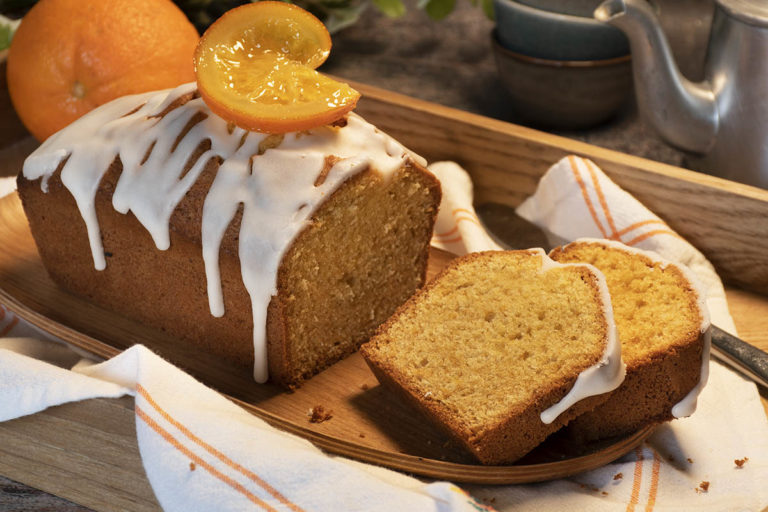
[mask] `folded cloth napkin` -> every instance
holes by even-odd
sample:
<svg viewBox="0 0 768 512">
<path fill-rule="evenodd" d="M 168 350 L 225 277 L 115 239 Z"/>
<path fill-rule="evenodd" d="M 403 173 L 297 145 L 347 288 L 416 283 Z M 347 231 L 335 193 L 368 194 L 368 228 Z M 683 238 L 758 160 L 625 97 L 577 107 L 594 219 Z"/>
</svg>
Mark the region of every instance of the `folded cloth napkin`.
<svg viewBox="0 0 768 512">
<path fill-rule="evenodd" d="M 426 484 L 390 471 L 325 455 L 304 441 L 275 430 L 242 410 L 139 345 L 109 361 L 95 366 L 81 363 L 74 373 L 0 349 L 0 419 L 10 419 L 64 402 L 94 396 L 118 396 L 124 392 L 136 396 L 137 435 L 145 469 L 160 503 L 167 510 L 233 510 L 271 508 L 277 510 L 481 510 L 490 508 L 475 501 L 454 485 L 443 483 Z M 709 384 L 699 399 L 699 411 L 692 417 L 661 426 L 646 444 L 612 464 L 574 477 L 541 484 L 510 486 L 464 486 L 477 498 L 499 510 L 685 510 L 759 510 L 768 504 L 768 490 L 763 486 L 768 469 L 768 424 L 754 385 L 719 365 L 712 364 Z M 429 167 L 442 181 L 444 200 L 435 230 L 434 244 L 456 253 L 499 249 L 483 228 L 472 207 L 471 183 L 466 172 L 453 163 L 438 163 Z M 606 204 L 635 216 L 612 217 L 617 231 L 656 218 L 594 167 L 593 171 Z M 547 174 L 532 199 L 553 212 L 572 196 L 584 197 L 581 188 L 552 178 L 565 164 L 561 161 Z M 594 221 L 589 207 L 569 211 L 571 226 L 561 230 L 548 216 L 536 222 L 566 240 L 595 235 L 590 230 Z M 702 256 L 700 270 L 693 260 L 686 260 L 715 291 L 723 286 Z M 732 328 L 723 293 L 722 300 L 709 303 L 722 311 L 713 317 L 721 327 Z M 15 331 L 24 325 L 7 312 L 1 326 L 16 322 L 7 335 L 29 336 Z M 575 159 L 577 171 L 589 171 L 591 164 Z M 749 458 L 738 470 L 734 460 Z M 542 197 L 556 197 L 555 204 L 547 203 Z M 708 491 L 700 486 L 708 480 Z M 661 239 L 659 251 L 667 246 Z"/>
<path fill-rule="evenodd" d="M 755 385 L 714 361 L 710 366 L 709 383 L 699 398 L 697 411 L 693 416 L 660 426 L 645 444 L 623 458 L 602 468 L 566 479 L 541 484 L 492 488 L 466 487 L 474 496 L 488 500 L 498 509 L 519 508 L 530 510 L 689 510 L 762 510 L 768 503 L 768 422 Z M 542 228 L 553 246 L 581 238 L 603 238 L 621 241 L 628 245 L 656 252 L 668 259 L 690 267 L 707 289 L 707 302 L 713 324 L 735 334 L 735 327 L 727 305 L 724 288 L 714 269 L 704 256 L 659 218 L 611 180 L 591 161 L 570 155 L 553 165 L 541 179 L 535 193 L 516 209 L 518 215 Z M 453 220 L 442 206 L 433 243 L 458 254 L 494 249 L 496 245 L 489 237 L 480 236 L 481 225 L 471 206 L 471 183 L 465 171 L 453 162 L 436 162 L 429 168 L 441 181 L 444 193 L 448 192 L 451 211 L 461 211 Z M 438 236 L 459 231 L 460 237 Z M 748 458 L 741 468 L 734 461 Z"/>
</svg>

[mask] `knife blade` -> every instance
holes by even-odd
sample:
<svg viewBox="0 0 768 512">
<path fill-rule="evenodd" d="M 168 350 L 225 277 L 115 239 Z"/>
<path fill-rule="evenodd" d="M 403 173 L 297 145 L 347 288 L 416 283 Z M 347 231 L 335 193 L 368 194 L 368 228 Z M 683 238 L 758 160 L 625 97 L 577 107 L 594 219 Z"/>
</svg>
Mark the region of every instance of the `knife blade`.
<svg viewBox="0 0 768 512">
<path fill-rule="evenodd" d="M 762 386 L 768 389 L 768 353 L 740 339 L 713 325 L 711 330 L 712 336 L 712 356 L 731 367 Z"/>
</svg>

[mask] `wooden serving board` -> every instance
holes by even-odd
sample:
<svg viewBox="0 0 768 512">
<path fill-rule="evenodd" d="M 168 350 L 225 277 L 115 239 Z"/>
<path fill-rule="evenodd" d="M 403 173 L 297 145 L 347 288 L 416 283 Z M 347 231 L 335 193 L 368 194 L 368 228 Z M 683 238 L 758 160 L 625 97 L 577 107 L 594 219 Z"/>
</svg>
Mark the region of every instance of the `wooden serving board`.
<svg viewBox="0 0 768 512">
<path fill-rule="evenodd" d="M 539 480 L 558 477 L 558 462 L 540 463 L 562 456 L 578 471 L 607 462 L 643 438 L 647 431 L 604 447 L 594 447 L 585 460 L 555 442 L 519 465 L 526 475 L 514 477 L 515 466 L 489 469 L 471 465 L 444 437 L 384 395 L 358 356 L 353 356 L 311 380 L 302 390 L 290 396 L 271 386 L 254 386 L 248 375 L 235 374 L 196 354 L 180 354 L 165 334 L 148 330 L 70 296 L 64 308 L 59 290 L 52 286 L 41 266 L 18 208 L 15 196 L 0 203 L 0 290 L 0 300 L 60 337 L 74 339 L 91 352 L 107 357 L 134 343 L 150 340 L 153 347 L 218 389 L 235 397 L 248 409 L 284 429 L 302 434 L 325 449 L 403 470 L 452 480 L 492 483 Z M 563 155 L 576 154 L 591 158 L 622 186 L 631 192 L 709 256 L 727 282 L 768 294 L 768 192 L 398 95 L 360 84 L 352 84 L 364 94 L 357 112 L 430 160 L 453 159 L 469 170 L 475 184 L 475 203 L 485 224 L 507 239 L 520 234 L 520 248 L 538 244 L 536 236 L 513 228 L 511 210 L 532 192 L 543 172 Z M 155 510 L 156 505 L 142 473 L 132 437 L 132 400 L 94 400 L 57 407 L 43 413 L 0 424 L 0 474 L 104 511 L 121 505 L 135 510 Z M 729 287 L 732 310 L 743 339 L 768 350 L 768 299 L 755 293 Z M 306 421 L 306 411 L 317 404 L 334 410 L 334 419 L 314 426 Z M 433 272 L 450 257 L 437 251 L 430 264 Z M 312 391 L 318 388 L 328 388 L 321 402 Z M 8 240 L 27 240 L 11 249 Z M 355 397 L 345 404 L 335 394 Z M 357 415 L 355 422 L 343 421 L 350 414 Z"/>
<path fill-rule="evenodd" d="M 145 345 L 277 427 L 304 437 L 330 452 L 430 477 L 482 483 L 513 483 L 555 478 L 599 466 L 626 453 L 648 435 L 651 429 L 644 429 L 635 435 L 580 447 L 554 437 L 515 466 L 491 467 L 478 465 L 461 450 L 406 405 L 397 400 L 380 386 L 359 354 L 354 354 L 306 382 L 300 389 L 290 393 L 274 385 L 257 385 L 248 369 L 234 368 L 197 350 L 189 350 L 172 337 L 89 303 L 64 291 L 51 281 L 40 260 L 16 194 L 0 199 L 0 239 L 7 241 L 0 249 L 0 301 L 21 317 L 81 349 L 102 357 L 112 357 L 137 342 Z M 432 250 L 429 277 L 439 271 L 453 256 L 443 251 Z M 321 423 L 310 423 L 307 411 L 319 405 L 334 412 L 331 419 Z"/>
</svg>

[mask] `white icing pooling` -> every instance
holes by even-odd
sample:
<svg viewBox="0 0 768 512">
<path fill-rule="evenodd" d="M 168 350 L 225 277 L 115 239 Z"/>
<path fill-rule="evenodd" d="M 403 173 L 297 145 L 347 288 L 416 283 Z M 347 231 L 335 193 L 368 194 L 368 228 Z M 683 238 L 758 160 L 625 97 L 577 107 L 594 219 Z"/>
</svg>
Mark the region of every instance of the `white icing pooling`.
<svg viewBox="0 0 768 512">
<path fill-rule="evenodd" d="M 582 371 L 578 376 L 573 386 L 562 399 L 542 412 L 539 417 L 543 423 L 550 424 L 561 414 L 576 403 L 585 398 L 606 393 L 615 389 L 623 382 L 627 370 L 621 359 L 621 347 L 616 326 L 614 320 L 612 306 L 606 282 L 602 273 L 592 265 L 587 264 L 561 263 L 551 259 L 543 249 L 532 249 L 541 256 L 541 265 L 540 272 L 544 273 L 552 269 L 577 266 L 588 268 L 597 280 L 601 304 L 607 326 L 606 345 L 603 355 L 597 363 Z"/>
<path fill-rule="evenodd" d="M 119 155 L 123 168 L 112 198 L 114 209 L 123 213 L 132 212 L 151 235 L 158 249 L 164 250 L 170 247 L 169 223 L 172 213 L 212 157 L 223 160 L 204 202 L 201 237 L 210 310 L 215 317 L 225 314 L 219 271 L 219 252 L 224 233 L 242 204 L 243 212 L 239 235 L 239 253 L 243 281 L 251 299 L 254 323 L 254 379 L 259 382 L 267 381 L 266 316 L 268 304 L 276 291 L 277 270 L 284 253 L 319 205 L 349 177 L 369 167 L 388 177 L 408 159 L 424 161 L 353 113 L 343 128 L 323 127 L 306 132 L 286 134 L 278 146 L 259 154 L 259 145 L 268 135 L 228 127 L 226 122 L 211 112 L 199 97 L 160 116 L 174 101 L 196 90 L 193 83 L 169 90 L 124 97 L 97 108 L 45 141 L 25 162 L 23 173 L 28 180 L 42 178 L 41 187 L 47 192 L 47 181 L 66 157 L 61 173 L 62 184 L 72 193 L 85 222 L 96 269 L 103 270 L 106 265 L 94 203 L 97 189 L 110 164 Z M 182 178 L 182 172 L 191 154 L 208 138 L 210 146 Z M 314 185 L 325 165 L 326 155 L 338 158 L 321 185 Z M 193 126 L 174 148 L 179 135 L 201 111 L 207 117 Z"/>
<path fill-rule="evenodd" d="M 630 247 L 618 241 L 604 239 L 580 238 L 571 243 L 596 243 L 628 252 L 644 256 L 664 268 L 671 265 L 680 270 L 696 294 L 698 308 L 701 319 L 700 331 L 703 338 L 703 344 L 700 376 L 700 380 L 692 390 L 679 402 L 672 409 L 672 414 L 676 419 L 692 415 L 696 409 L 698 397 L 708 381 L 711 346 L 711 324 L 709 311 L 706 301 L 706 292 L 703 286 L 696 276 L 687 266 L 675 263 L 664 258 L 656 252 Z"/>
</svg>

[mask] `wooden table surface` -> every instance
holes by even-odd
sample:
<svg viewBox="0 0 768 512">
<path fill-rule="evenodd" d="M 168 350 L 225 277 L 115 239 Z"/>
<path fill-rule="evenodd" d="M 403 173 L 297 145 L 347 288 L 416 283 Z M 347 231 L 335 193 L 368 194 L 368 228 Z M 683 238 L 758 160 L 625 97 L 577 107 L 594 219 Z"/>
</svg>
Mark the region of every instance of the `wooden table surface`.
<svg viewBox="0 0 768 512">
<path fill-rule="evenodd" d="M 444 21 L 437 23 L 411 8 L 403 19 L 391 20 L 369 10 L 358 24 L 335 36 L 333 53 L 322 70 L 339 76 L 495 118 L 514 122 L 519 121 L 506 102 L 506 94 L 497 74 L 490 47 L 490 32 L 494 24 L 485 18 L 480 11 L 464 2 Z M 587 131 L 560 134 L 601 146 L 675 165 L 684 165 L 684 155 L 668 147 L 640 120 L 634 105 L 630 104 L 617 118 L 603 126 Z M 0 511 L 86 511 L 91 510 L 0 476 Z M 732 306 L 743 310 L 749 303 L 750 313 L 736 318 L 741 337 L 764 350 L 768 350 L 768 303 L 755 304 L 749 292 L 732 289 L 727 293 Z M 694 77 L 700 70 L 706 32 L 698 22 L 683 36 L 674 37 L 673 47 L 689 75 Z M 676 3 L 676 9 L 690 9 L 696 0 L 687 0 Z M 763 389 L 763 403 L 768 414 L 768 396 Z"/>
</svg>

